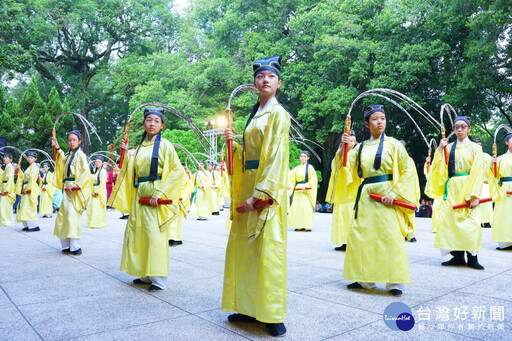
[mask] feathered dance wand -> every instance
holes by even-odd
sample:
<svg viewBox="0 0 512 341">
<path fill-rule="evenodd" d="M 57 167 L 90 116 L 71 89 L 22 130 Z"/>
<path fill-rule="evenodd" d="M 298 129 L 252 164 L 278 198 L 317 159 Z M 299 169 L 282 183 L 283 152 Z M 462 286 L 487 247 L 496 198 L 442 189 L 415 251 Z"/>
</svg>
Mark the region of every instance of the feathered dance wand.
<svg viewBox="0 0 512 341">
<path fill-rule="evenodd" d="M 351 131 L 351 118 L 350 113 L 348 113 L 346 118 L 345 121 L 344 133 L 350 135 Z M 347 163 L 348 148 L 347 144 L 344 144 L 344 152 L 343 167 L 346 167 Z"/>
<path fill-rule="evenodd" d="M 245 84 L 237 87 L 233 90 L 229 98 L 227 107 L 226 111 L 227 129 L 233 129 L 233 117 L 231 109 L 231 102 L 236 93 L 243 90 L 248 90 L 257 91 L 253 84 Z M 227 143 L 228 151 L 228 172 L 231 176 L 233 173 L 233 144 L 232 140 L 228 140 L 228 145 Z"/>
</svg>

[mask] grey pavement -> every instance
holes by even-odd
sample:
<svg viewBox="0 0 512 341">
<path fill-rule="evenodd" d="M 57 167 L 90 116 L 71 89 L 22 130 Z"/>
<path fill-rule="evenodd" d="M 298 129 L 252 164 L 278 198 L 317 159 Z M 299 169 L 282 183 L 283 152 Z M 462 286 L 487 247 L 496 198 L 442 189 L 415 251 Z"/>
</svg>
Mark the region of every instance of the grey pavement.
<svg viewBox="0 0 512 341">
<path fill-rule="evenodd" d="M 226 211 L 204 222 L 191 217 L 183 223 L 183 245 L 171 248 L 168 289 L 152 293 L 145 288 L 131 284 L 134 278 L 119 270 L 124 229 L 127 220 L 119 220 L 120 212 L 108 211 L 108 229 L 99 230 L 83 229 L 82 256 L 61 255 L 59 240 L 52 234 L 55 218 L 39 219 L 41 231 L 32 233 L 21 232 L 21 224 L 0 228 L 0 340 L 156 340 L 248 340 L 272 339 L 262 324 L 232 323 L 227 322 L 228 312 L 220 311 L 225 253 L 228 232 L 225 228 Z M 315 214 L 315 227 L 312 233 L 288 231 L 288 314 L 284 321 L 288 330 L 285 339 L 296 340 L 439 340 L 512 340 L 512 252 L 495 250 L 491 229 L 483 229 L 483 249 L 478 258 L 487 269 L 480 271 L 463 267 L 442 267 L 439 250 L 433 247 L 435 235 L 430 232 L 430 219 L 418 218 L 418 243 L 406 243 L 412 283 L 406 287 L 404 295 L 398 298 L 389 295 L 382 284 L 375 290 L 348 290 L 342 275 L 345 254 L 334 249 L 330 242 L 332 214 Z M 409 306 L 416 321 L 414 328 L 408 332 L 389 329 L 383 321 L 383 311 L 392 302 L 403 302 Z"/>
</svg>

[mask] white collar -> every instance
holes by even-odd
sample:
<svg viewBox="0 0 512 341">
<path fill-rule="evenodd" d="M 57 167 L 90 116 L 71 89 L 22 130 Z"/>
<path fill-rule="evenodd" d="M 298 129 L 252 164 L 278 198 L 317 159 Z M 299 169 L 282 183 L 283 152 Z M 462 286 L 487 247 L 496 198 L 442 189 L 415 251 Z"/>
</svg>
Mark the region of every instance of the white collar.
<svg viewBox="0 0 512 341">
<path fill-rule="evenodd" d="M 510 149 L 507 149 L 507 154 L 512 154 L 512 151 L 511 153 Z"/>
<path fill-rule="evenodd" d="M 155 140 L 158 134 L 157 134 L 153 136 L 151 140 Z M 145 141 L 149 141 L 149 139 L 147 135 Z"/>
<path fill-rule="evenodd" d="M 469 137 L 466 136 L 466 137 L 463 141 L 459 141 L 457 138 L 457 143 L 465 143 L 470 142 Z"/>
<path fill-rule="evenodd" d="M 264 107 L 259 106 L 257 113 L 260 113 L 258 112 L 263 111 L 269 108 L 274 104 L 277 103 L 277 98 L 276 100 L 275 96 L 268 100 L 264 106 Z"/>
</svg>

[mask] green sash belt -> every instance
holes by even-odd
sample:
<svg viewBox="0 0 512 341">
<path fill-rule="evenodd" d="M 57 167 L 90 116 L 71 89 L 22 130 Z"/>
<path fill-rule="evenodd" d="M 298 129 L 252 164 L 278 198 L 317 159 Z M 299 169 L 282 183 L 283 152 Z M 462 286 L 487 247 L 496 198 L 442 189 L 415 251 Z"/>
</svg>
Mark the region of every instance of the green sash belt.
<svg viewBox="0 0 512 341">
<path fill-rule="evenodd" d="M 45 185 L 49 184 L 46 182 L 41 183 L 44 185 Z"/>
<path fill-rule="evenodd" d="M 249 160 L 245 161 L 245 169 L 257 169 L 259 166 L 259 160 Z"/>
<path fill-rule="evenodd" d="M 363 181 L 360 185 L 358 189 L 357 196 L 355 202 L 354 208 L 355 212 L 354 219 L 357 219 L 359 201 L 361 196 L 363 187 L 368 184 L 383 182 L 389 181 L 393 180 L 393 175 L 391 174 L 385 174 L 383 175 L 376 176 L 365 178 Z"/>
<path fill-rule="evenodd" d="M 445 183 L 445 189 L 444 191 L 443 200 L 447 200 L 447 199 L 449 184 L 450 176 Z M 467 176 L 471 174 L 468 172 L 466 173 L 456 173 L 452 176 L 454 177 L 465 176 Z"/>
<path fill-rule="evenodd" d="M 93 186 L 99 186 L 99 182 L 98 184 L 93 184 Z"/>
<path fill-rule="evenodd" d="M 62 181 L 63 183 L 67 181 L 75 181 L 75 178 L 74 177 L 70 177 L 68 178 L 64 178 Z"/>
<path fill-rule="evenodd" d="M 503 182 L 512 182 L 512 177 L 501 177 L 499 183 L 499 184 L 501 188 Z"/>
<path fill-rule="evenodd" d="M 24 181 L 23 184 L 24 185 L 28 184 L 29 181 Z"/>
<path fill-rule="evenodd" d="M 147 177 L 140 177 L 135 181 L 134 186 L 135 187 L 137 188 L 138 187 L 140 183 L 142 183 L 150 181 L 149 176 Z M 156 180 L 161 180 L 161 176 L 157 176 Z"/>
</svg>

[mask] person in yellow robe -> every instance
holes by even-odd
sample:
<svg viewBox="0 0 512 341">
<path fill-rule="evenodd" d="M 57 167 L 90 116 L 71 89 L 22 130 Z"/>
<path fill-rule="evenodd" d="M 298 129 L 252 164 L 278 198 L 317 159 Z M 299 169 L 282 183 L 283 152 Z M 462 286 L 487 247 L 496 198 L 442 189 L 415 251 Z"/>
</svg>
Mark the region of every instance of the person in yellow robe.
<svg viewBox="0 0 512 341">
<path fill-rule="evenodd" d="M 51 218 L 53 213 L 53 204 L 52 204 L 56 189 L 53 184 L 54 174 L 50 170 L 48 163 L 42 163 L 43 171 L 42 176 L 40 180 L 40 193 L 39 214 L 43 214 L 42 218 Z"/>
<path fill-rule="evenodd" d="M 331 163 L 331 174 L 326 197 L 326 201 L 333 204 L 333 216 L 331 234 L 331 243 L 335 245 L 341 245 L 334 248 L 337 251 L 345 251 L 349 227 L 352 221 L 353 215 L 353 208 L 354 202 L 340 203 L 341 199 L 335 196 L 335 192 L 337 175 L 337 171 L 334 167 L 335 160 L 333 159 Z M 349 153 L 355 152 L 354 147 L 357 143 L 357 142 L 354 130 L 351 130 L 350 138 L 350 142 L 347 146 L 349 149 Z"/>
<path fill-rule="evenodd" d="M 220 170 L 220 164 L 214 164 L 212 162 L 212 169 L 210 170 L 211 174 L 212 178 L 211 191 L 211 205 L 212 215 L 220 215 L 220 211 L 222 198 L 222 183 L 223 179 Z M 213 169 L 213 164 L 216 167 Z M 209 168 L 210 169 L 210 165 Z"/>
<path fill-rule="evenodd" d="M 222 177 L 221 198 L 221 212 L 225 208 L 224 204 L 226 203 L 224 199 L 230 199 L 230 183 L 228 173 L 228 171 L 224 162 L 222 162 L 221 165 L 222 170 L 221 173 Z M 228 205 L 225 206 L 228 207 Z"/>
<path fill-rule="evenodd" d="M 512 250 L 512 226 L 509 221 L 512 210 L 512 194 L 507 194 L 507 192 L 512 193 L 512 133 L 508 132 L 505 135 L 505 142 L 508 149 L 506 153 L 498 157 L 492 157 L 491 164 L 492 173 L 494 170 L 494 164 L 497 163 L 497 178 L 491 178 L 490 185 L 490 189 L 493 200 L 495 203 L 495 209 L 493 219 L 493 229 L 492 240 L 498 243 L 497 250 Z"/>
<path fill-rule="evenodd" d="M 28 150 L 26 159 L 29 165 L 24 173 L 19 169 L 18 175 L 19 191 L 16 193 L 21 196 L 16 215 L 17 222 L 21 222 L 23 225 L 23 231 L 32 232 L 41 231 L 37 223 L 37 209 L 39 193 L 39 168 L 36 163 L 37 157 L 37 152 L 30 150 Z"/>
<path fill-rule="evenodd" d="M 190 206 L 190 199 L 192 192 L 192 178 L 189 172 L 186 170 L 183 176 L 184 181 L 182 187 L 180 194 L 179 202 L 175 204 L 175 208 L 178 213 L 176 219 L 172 221 L 170 228 L 169 242 L 169 246 L 177 246 L 183 244 L 181 230 L 183 217 L 186 219 Z"/>
<path fill-rule="evenodd" d="M 310 154 L 308 151 L 301 151 L 300 156 L 301 164 L 290 171 L 289 178 L 291 191 L 290 200 L 290 208 L 288 218 L 289 226 L 295 229 L 295 231 L 303 231 L 310 232 L 313 228 L 313 219 L 314 207 L 316 203 L 317 189 L 318 182 L 316 172 L 313 166 L 309 164 Z"/>
<path fill-rule="evenodd" d="M 67 155 L 61 150 L 57 140 L 52 141 L 52 145 L 57 148 L 55 172 L 55 182 L 57 187 L 62 189 L 63 196 L 61 205 L 55 222 L 54 235 L 60 239 L 63 253 L 70 253 L 74 255 L 82 255 L 81 241 L 82 226 L 82 215 L 92 191 L 93 184 L 88 162 L 86 156 L 80 148 L 81 140 L 81 133 L 77 129 L 67 133 L 67 143 L 70 149 Z"/>
<path fill-rule="evenodd" d="M 232 177 L 232 203 L 230 209 L 230 218 L 232 222 L 227 246 L 222 303 L 222 310 L 238 312 L 227 317 L 230 322 L 262 322 L 266 324 L 269 334 L 273 336 L 283 336 L 287 331 L 282 319 L 286 316 L 287 297 L 286 266 L 288 187 L 289 141 L 290 116 L 275 98 L 281 85 L 279 55 L 258 60 L 253 63 L 254 75 L 254 84 L 258 91 L 259 101 L 253 108 L 245 129 L 243 147 L 233 142 L 234 154 L 234 173 Z M 253 205 L 259 200 L 271 199 L 275 200 L 272 206 L 256 211 Z M 234 136 L 232 129 L 226 129 L 224 133 L 224 141 L 232 140 Z M 238 213 L 235 207 L 244 205 L 248 212 Z"/>
<path fill-rule="evenodd" d="M 432 207 L 431 224 L 431 232 L 436 233 L 437 230 L 439 225 L 439 221 L 440 203 L 443 199 L 443 196 L 439 196 L 441 197 L 434 198 Z M 432 170 L 431 166 L 427 168 L 427 163 L 431 163 L 431 158 L 427 156 L 424 166 L 424 174 L 428 183 L 428 180 L 431 174 Z"/>
<path fill-rule="evenodd" d="M 348 155 L 347 166 L 343 168 L 343 147 L 336 155 L 335 164 L 338 174 L 335 191 L 342 198 L 341 203 L 355 200 L 353 220 L 349 230 L 343 276 L 344 278 L 355 282 L 348 285 L 348 289 L 370 289 L 375 287 L 375 282 L 383 282 L 393 296 L 402 296 L 405 283 L 410 283 L 409 269 L 404 240 L 409 231 L 404 229 L 407 209 L 392 205 L 394 199 L 417 205 L 419 196 L 416 186 L 417 174 L 410 166 L 409 156 L 404 146 L 397 140 L 385 135 L 386 117 L 383 105 L 369 105 L 364 109 L 365 125 L 370 131 L 370 139 L 360 143 L 355 152 Z M 370 192 L 383 196 L 380 202 L 369 198 Z M 348 144 L 350 136 L 344 132 L 341 143 Z"/>
<path fill-rule="evenodd" d="M 492 177 L 490 171 L 492 162 L 491 157 L 488 153 L 483 152 L 484 168 L 484 183 L 482 187 L 482 192 L 480 198 L 485 198 L 490 197 L 489 179 Z M 491 228 L 491 223 L 493 220 L 493 209 L 492 202 L 488 202 L 479 204 L 481 212 L 481 227 L 486 228 Z M 472 141 L 479 145 L 479 146 L 483 148 L 483 144 L 479 138 L 472 139 Z"/>
<path fill-rule="evenodd" d="M 441 265 L 450 266 L 466 265 L 473 268 L 482 270 L 485 268 L 478 262 L 477 254 L 481 249 L 482 244 L 481 219 L 481 207 L 478 206 L 485 174 L 482 148 L 469 140 L 468 135 L 471 129 L 471 121 L 469 117 L 459 116 L 454 119 L 454 130 L 457 138 L 455 142 L 448 144 L 448 139 L 442 139 L 436 151 L 431 169 L 432 175 L 428 178 L 425 190 L 425 194 L 433 198 L 442 197 L 439 215 L 440 224 L 437 229 L 434 246 L 440 249 L 442 256 L 450 254 L 454 257 Z M 461 204 L 469 202 L 469 207 L 453 210 L 453 205 Z M 443 155 L 445 147 L 449 158 L 448 166 Z M 467 256 L 467 264 L 465 258 L 465 252 Z"/>
<path fill-rule="evenodd" d="M 91 228 L 107 228 L 107 186 L 108 175 L 106 170 L 103 166 L 104 162 L 104 157 L 98 154 L 95 158 L 95 174 L 92 176 L 93 180 L 93 190 L 88 202 L 86 212 L 86 227 Z"/>
<path fill-rule="evenodd" d="M 157 108 L 145 108 L 143 125 L 145 129 L 142 140 L 134 154 L 124 161 L 116 184 L 107 205 L 129 214 L 124 237 L 121 266 L 121 271 L 126 271 L 129 275 L 139 277 L 132 282 L 136 284 L 149 285 L 148 291 L 158 291 L 166 288 L 168 279 L 169 265 L 169 249 L 170 225 L 177 216 L 175 205 L 165 204 L 158 204 L 158 200 L 170 200 L 178 204 L 184 176 L 184 171 L 177 154 L 171 142 L 161 136 L 161 132 L 165 127 L 163 109 Z M 142 204 L 138 201 L 143 198 L 149 201 L 149 205 Z M 123 142 L 120 147 L 125 150 L 129 147 Z"/>
<path fill-rule="evenodd" d="M 212 178 L 211 173 L 207 171 L 204 167 L 204 161 L 200 160 L 198 162 L 198 168 L 197 172 L 192 175 L 192 179 L 194 188 L 194 194 L 190 211 L 190 215 L 199 217 L 196 220 L 207 220 L 208 217 L 210 217 L 212 212 L 211 207 L 211 190 Z"/>
<path fill-rule="evenodd" d="M 16 200 L 15 185 L 14 180 L 15 170 L 12 164 L 13 155 L 8 152 L 4 152 L 3 159 L 5 166 L 2 176 L 2 182 L 0 185 L 0 226 L 9 226 L 14 224 L 13 213 L 13 205 Z"/>
</svg>

